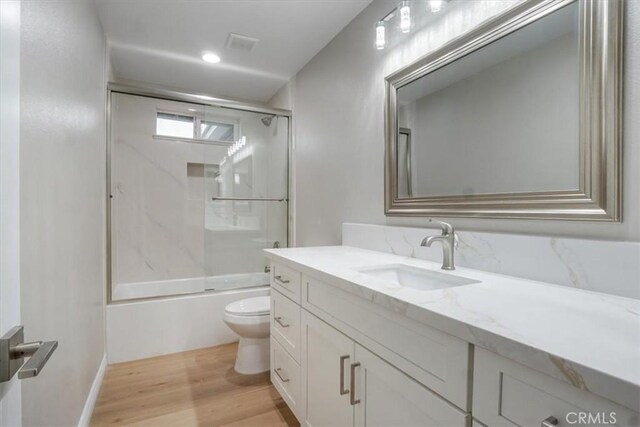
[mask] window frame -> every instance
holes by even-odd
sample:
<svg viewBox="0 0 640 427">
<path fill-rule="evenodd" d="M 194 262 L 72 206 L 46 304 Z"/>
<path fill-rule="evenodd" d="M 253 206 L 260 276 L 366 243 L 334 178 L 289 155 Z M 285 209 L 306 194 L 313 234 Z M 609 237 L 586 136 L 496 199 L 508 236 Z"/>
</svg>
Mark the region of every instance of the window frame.
<svg viewBox="0 0 640 427">
<path fill-rule="evenodd" d="M 182 111 L 178 112 L 167 109 L 163 109 L 157 108 L 155 117 L 156 121 L 155 134 L 152 136 L 156 139 L 174 140 L 188 142 L 231 145 L 239 139 L 240 131 L 240 124 L 237 120 L 233 120 L 218 116 L 209 117 L 205 117 L 205 114 L 196 112 L 192 114 L 187 114 Z M 157 120 L 162 115 L 173 116 L 189 118 L 193 118 L 193 137 L 186 137 L 158 134 L 157 131 Z M 229 141 L 222 140 L 206 139 L 202 138 L 202 132 L 201 127 L 203 123 L 219 123 L 223 125 L 231 125 L 233 128 L 233 140 Z"/>
</svg>

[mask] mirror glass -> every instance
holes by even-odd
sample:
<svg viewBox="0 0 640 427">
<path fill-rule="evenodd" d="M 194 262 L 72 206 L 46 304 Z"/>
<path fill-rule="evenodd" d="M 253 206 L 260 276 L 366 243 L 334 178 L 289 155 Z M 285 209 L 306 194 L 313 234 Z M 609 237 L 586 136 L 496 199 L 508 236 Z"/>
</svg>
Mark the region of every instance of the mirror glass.
<svg viewBox="0 0 640 427">
<path fill-rule="evenodd" d="M 488 194 L 578 190 L 581 173 L 579 134 L 580 104 L 580 77 L 579 2 L 574 2 L 508 35 L 399 88 L 397 92 L 397 145 L 396 150 L 398 198 L 477 195 Z"/>
</svg>

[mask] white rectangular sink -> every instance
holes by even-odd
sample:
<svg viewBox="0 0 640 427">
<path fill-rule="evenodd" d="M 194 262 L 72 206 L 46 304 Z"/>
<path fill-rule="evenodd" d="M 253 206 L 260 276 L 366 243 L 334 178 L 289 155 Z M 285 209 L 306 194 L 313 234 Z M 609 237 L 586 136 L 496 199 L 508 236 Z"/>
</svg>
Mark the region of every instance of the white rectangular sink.
<svg viewBox="0 0 640 427">
<path fill-rule="evenodd" d="M 433 290 L 480 283 L 480 281 L 467 278 L 448 273 L 442 273 L 430 270 L 399 264 L 378 266 L 364 267 L 355 270 L 364 274 L 393 283 L 403 286 L 419 290 Z"/>
</svg>

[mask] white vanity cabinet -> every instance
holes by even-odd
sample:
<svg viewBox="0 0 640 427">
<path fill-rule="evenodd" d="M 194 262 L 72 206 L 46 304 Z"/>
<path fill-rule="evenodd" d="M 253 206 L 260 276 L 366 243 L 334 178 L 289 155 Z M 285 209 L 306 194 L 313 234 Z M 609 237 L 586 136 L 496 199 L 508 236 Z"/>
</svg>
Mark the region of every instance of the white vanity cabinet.
<svg viewBox="0 0 640 427">
<path fill-rule="evenodd" d="M 620 389 L 588 390 L 594 383 L 571 384 L 582 378 L 559 361 L 569 378 L 569 382 L 530 368 L 430 326 L 428 321 L 418 322 L 407 316 L 408 310 L 416 308 L 398 301 L 374 301 L 386 297 L 380 293 L 370 293 L 366 287 L 352 288 L 327 277 L 323 281 L 290 267 L 273 262 L 272 266 L 271 375 L 273 383 L 302 425 L 314 427 L 394 426 L 493 427 L 565 426 L 579 423 L 584 415 L 598 418 L 590 425 L 640 426 L 640 415 L 632 403 L 617 404 L 606 396 L 621 396 Z"/>
<path fill-rule="evenodd" d="M 484 349 L 476 347 L 474 364 L 473 407 L 473 417 L 489 426 L 496 427 L 568 425 L 579 424 L 635 427 L 640 425 L 640 414 L 589 392 L 586 384 L 576 387 L 541 373 Z"/>
<path fill-rule="evenodd" d="M 468 416 L 463 412 L 401 371 L 355 342 L 348 337 L 310 313 L 303 311 L 303 337 L 304 347 L 303 366 L 307 376 L 302 388 L 306 389 L 306 425 L 315 427 L 324 426 L 391 426 L 395 425 L 416 426 L 466 426 Z"/>
<path fill-rule="evenodd" d="M 403 324 L 399 316 L 368 303 L 360 305 L 355 296 L 333 294 L 337 289 L 285 267 L 273 263 L 272 275 L 272 311 L 271 318 L 272 352 L 272 381 L 287 403 L 304 426 L 377 426 L 408 425 L 462 427 L 470 425 L 470 414 L 445 399 L 437 390 L 458 400 L 463 407 L 467 404 L 467 380 L 469 376 L 469 346 L 462 341 L 424 325 Z M 436 390 L 426 387 L 425 382 L 433 386 Z"/>
</svg>

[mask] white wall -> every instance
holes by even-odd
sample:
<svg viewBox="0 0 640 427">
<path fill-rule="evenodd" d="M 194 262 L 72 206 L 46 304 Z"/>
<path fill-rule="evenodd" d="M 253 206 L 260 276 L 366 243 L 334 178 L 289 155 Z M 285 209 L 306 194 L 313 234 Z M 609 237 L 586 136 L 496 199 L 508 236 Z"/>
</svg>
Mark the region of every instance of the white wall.
<svg viewBox="0 0 640 427">
<path fill-rule="evenodd" d="M 22 315 L 26 340 L 59 340 L 59 346 L 38 378 L 23 380 L 23 425 L 76 425 L 105 352 L 103 295 L 105 287 L 105 151 L 105 41 L 92 1 L 22 1 L 21 88 L 21 149 L 20 153 L 21 217 L 21 283 Z"/>
<path fill-rule="evenodd" d="M 383 164 L 384 156 L 384 77 L 406 65 L 513 3 L 509 1 L 459 1 L 450 3 L 442 15 L 423 30 L 409 36 L 394 47 L 379 52 L 372 46 L 375 22 L 395 6 L 396 1 L 376 0 L 358 16 L 297 74 L 294 88 L 296 159 L 296 187 L 297 243 L 303 246 L 339 243 L 342 222 L 427 226 L 425 218 L 386 218 L 384 214 Z M 640 239 L 640 121 L 634 119 L 640 115 L 640 79 L 634 71 L 640 68 L 640 2 L 625 2 L 626 10 L 624 129 L 624 223 L 616 224 L 557 221 L 539 221 L 449 218 L 459 229 L 636 241 Z"/>
</svg>

